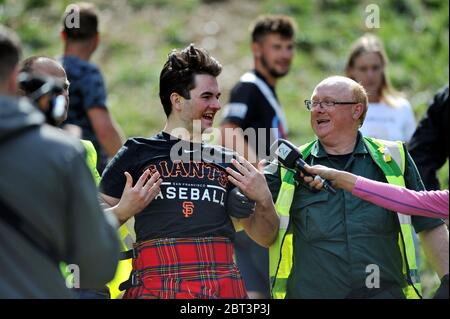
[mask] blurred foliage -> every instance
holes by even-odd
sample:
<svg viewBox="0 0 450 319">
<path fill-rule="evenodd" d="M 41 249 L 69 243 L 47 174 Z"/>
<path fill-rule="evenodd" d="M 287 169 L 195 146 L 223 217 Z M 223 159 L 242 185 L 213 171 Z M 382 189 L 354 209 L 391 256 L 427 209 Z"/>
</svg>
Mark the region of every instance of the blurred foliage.
<svg viewBox="0 0 450 319">
<path fill-rule="evenodd" d="M 43 8 L 47 7 L 50 1 L 48 0 L 26 0 L 25 3 L 25 7 L 24 5 L 25 10 L 30 10 L 39 8 Z"/>
</svg>

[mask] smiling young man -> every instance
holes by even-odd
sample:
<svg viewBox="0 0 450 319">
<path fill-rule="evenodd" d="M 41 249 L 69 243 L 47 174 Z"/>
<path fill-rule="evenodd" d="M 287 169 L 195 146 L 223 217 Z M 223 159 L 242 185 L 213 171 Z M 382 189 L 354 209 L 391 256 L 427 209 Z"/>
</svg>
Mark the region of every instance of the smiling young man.
<svg viewBox="0 0 450 319">
<path fill-rule="evenodd" d="M 420 280 L 416 263 L 412 231 L 418 232 L 426 254 L 440 277 L 448 273 L 448 232 L 442 220 L 397 214 L 353 196 L 341 189 L 333 196 L 326 192 L 313 191 L 298 181 L 292 172 L 272 166 L 268 167 L 266 176 L 281 221 L 278 238 L 270 247 L 272 292 L 274 298 L 418 298 L 420 294 Z M 311 125 L 318 139 L 300 147 L 304 160 L 310 165 L 322 165 L 350 172 L 373 180 L 406 187 L 418 191 L 425 189 L 414 163 L 401 142 L 391 142 L 365 137 L 359 132 L 367 111 L 368 99 L 364 89 L 360 84 L 346 77 L 334 76 L 325 79 L 316 86 L 310 100 L 304 101 L 311 114 Z"/>
<path fill-rule="evenodd" d="M 296 26 L 295 22 L 289 17 L 282 15 L 264 15 L 257 18 L 250 28 L 251 34 L 251 48 L 254 60 L 254 70 L 244 74 L 232 90 L 229 103 L 225 106 L 224 115 L 221 126 L 222 130 L 222 144 L 227 147 L 239 152 L 253 163 L 269 154 L 269 147 L 276 138 L 286 138 L 288 130 L 284 112 L 279 104 L 275 89 L 277 82 L 289 72 L 294 55 L 294 37 Z M 248 289 L 250 298 L 269 298 L 268 264 L 268 252 L 249 238 L 245 232 L 239 232 L 236 237 L 235 247 L 238 266 L 241 270 Z"/>
<path fill-rule="evenodd" d="M 191 45 L 181 51 L 172 51 L 160 74 L 160 97 L 167 119 L 164 129 L 151 138 L 135 138 L 129 139 L 105 170 L 100 187 L 103 199 L 112 206 L 119 200 L 125 181 L 123 172 L 128 171 L 135 178 L 148 169 L 153 174 L 158 172 L 162 178 L 161 191 L 150 204 L 135 219 L 136 244 L 134 249 L 133 270 L 124 298 L 247 298 L 247 293 L 239 271 L 233 260 L 233 242 L 235 230 L 227 204 L 234 185 L 239 186 L 245 195 L 256 202 L 255 212 L 242 223 L 245 229 L 257 236 L 266 235 L 259 231 L 260 227 L 271 227 L 265 223 L 276 224 L 277 220 L 270 193 L 263 176 L 249 163 L 241 160 L 242 164 L 234 163 L 237 169 L 230 177 L 227 169 L 231 164 L 226 158 L 234 158 L 234 153 L 221 147 L 209 146 L 201 142 L 201 133 L 212 127 L 215 115 L 221 107 L 219 102 L 220 92 L 216 77 L 220 74 L 222 66 L 204 50 Z"/>
</svg>

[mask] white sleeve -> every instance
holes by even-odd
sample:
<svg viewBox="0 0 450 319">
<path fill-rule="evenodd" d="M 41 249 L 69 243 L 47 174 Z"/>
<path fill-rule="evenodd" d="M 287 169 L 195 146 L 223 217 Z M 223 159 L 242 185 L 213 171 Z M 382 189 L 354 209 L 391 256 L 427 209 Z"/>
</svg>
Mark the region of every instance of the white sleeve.
<svg viewBox="0 0 450 319">
<path fill-rule="evenodd" d="M 416 121 L 414 113 L 410 103 L 405 99 L 406 100 L 402 100 L 403 118 L 402 132 L 403 136 L 403 141 L 405 142 L 409 142 L 416 129 Z"/>
</svg>

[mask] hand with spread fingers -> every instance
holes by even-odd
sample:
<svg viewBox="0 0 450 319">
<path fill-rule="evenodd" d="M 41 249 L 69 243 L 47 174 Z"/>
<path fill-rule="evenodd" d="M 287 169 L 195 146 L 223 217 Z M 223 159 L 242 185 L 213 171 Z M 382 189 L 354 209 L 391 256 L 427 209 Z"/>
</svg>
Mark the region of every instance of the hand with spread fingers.
<svg viewBox="0 0 450 319">
<path fill-rule="evenodd" d="M 261 173 L 263 164 L 262 161 L 258 164 L 258 169 L 257 169 L 240 155 L 237 160 L 233 159 L 232 164 L 236 167 L 237 171 L 236 171 L 229 167 L 226 170 L 229 175 L 228 177 L 229 181 L 239 188 L 242 193 L 247 197 L 252 200 L 256 202 L 263 202 L 271 199 L 271 194 L 267 185 L 264 175 Z"/>
<path fill-rule="evenodd" d="M 117 205 L 111 208 L 112 211 L 118 219 L 120 224 L 125 222 L 132 217 L 141 211 L 157 196 L 160 191 L 160 187 L 162 180 L 158 172 L 154 173 L 149 179 L 150 171 L 146 170 L 140 177 L 134 186 L 132 176 L 127 172 L 124 173 L 126 177 L 126 183 L 120 200 Z"/>
<path fill-rule="evenodd" d="M 258 169 L 256 168 L 241 156 L 237 160 L 233 159 L 232 164 L 236 167 L 237 172 L 230 167 L 226 168 L 229 181 L 239 188 L 240 190 L 247 198 L 256 202 L 254 212 L 246 218 L 239 219 L 239 223 L 245 230 L 248 235 L 256 242 L 262 246 L 269 247 L 275 240 L 279 226 L 279 219 L 276 213 L 271 194 L 264 175 L 262 173 L 264 164 L 262 160 L 258 163 Z"/>
</svg>

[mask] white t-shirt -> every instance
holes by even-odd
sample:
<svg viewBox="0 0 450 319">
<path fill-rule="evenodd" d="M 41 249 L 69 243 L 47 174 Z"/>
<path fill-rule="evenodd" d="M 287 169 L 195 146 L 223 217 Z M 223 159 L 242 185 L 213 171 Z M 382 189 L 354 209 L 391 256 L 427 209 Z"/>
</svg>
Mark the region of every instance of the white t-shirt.
<svg viewBox="0 0 450 319">
<path fill-rule="evenodd" d="M 410 103 L 405 99 L 401 98 L 397 98 L 397 107 L 392 107 L 382 103 L 369 103 L 369 106 L 364 123 L 360 130 L 364 136 L 379 138 L 379 139 L 408 142 L 412 136 L 416 128 L 416 121 Z"/>
</svg>

